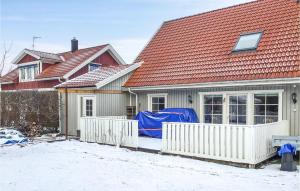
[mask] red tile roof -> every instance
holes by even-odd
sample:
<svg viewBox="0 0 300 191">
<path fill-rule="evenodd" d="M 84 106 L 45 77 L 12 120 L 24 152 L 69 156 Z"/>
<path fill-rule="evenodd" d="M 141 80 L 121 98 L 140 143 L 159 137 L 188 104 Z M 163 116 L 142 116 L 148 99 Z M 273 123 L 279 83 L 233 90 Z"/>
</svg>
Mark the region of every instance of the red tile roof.
<svg viewBox="0 0 300 191">
<path fill-rule="evenodd" d="M 208 12 L 165 22 L 138 57 L 136 61 L 144 61 L 141 67 L 135 71 L 125 86 L 129 87 L 185 84 L 227 81 L 278 78 L 285 78 L 300 77 L 300 4 L 293 0 L 260 0 L 257 1 Z M 257 31 L 263 31 L 263 35 L 256 51 L 232 53 L 232 49 L 242 33 L 256 32 Z"/>
<path fill-rule="evenodd" d="M 50 63 L 62 62 L 62 60 L 58 54 L 51 53 L 34 50 L 26 49 L 25 50 L 30 52 L 35 55 L 40 57 L 40 58 L 43 62 Z"/>
<path fill-rule="evenodd" d="M 76 67 L 102 49 L 108 45 L 102 45 L 100 46 L 92 47 L 90 48 L 80 49 L 74 52 L 70 52 L 60 53 L 57 55 L 64 57 L 65 61 L 58 64 L 55 64 L 51 66 L 44 70 L 41 74 L 36 77 L 38 79 L 45 78 L 58 77 L 62 77 Z"/>
<path fill-rule="evenodd" d="M 19 78 L 18 73 L 19 75 L 18 69 L 15 69 L 13 70 L 7 74 L 0 78 L 0 83 L 11 83 L 15 81 L 15 80 Z"/>
<path fill-rule="evenodd" d="M 103 45 L 88 48 L 80 49 L 74 52 L 69 52 L 59 53 L 57 54 L 44 52 L 33 50 L 25 49 L 28 51 L 40 57 L 41 60 L 46 63 L 51 63 L 52 65 L 47 68 L 40 73 L 36 78 L 37 79 L 49 78 L 58 77 L 62 77 L 73 69 L 78 66 L 86 60 L 107 46 L 109 45 L 107 44 Z M 7 74 L 0 78 L 0 83 L 6 82 L 10 82 L 16 79 L 18 79 L 18 70 L 16 69 L 11 72 Z"/>
<path fill-rule="evenodd" d="M 115 66 L 101 67 L 101 68 L 82 75 L 73 79 L 67 81 L 55 87 L 59 88 L 63 88 L 67 87 L 69 88 L 82 87 L 92 87 L 96 86 L 97 83 L 106 79 L 111 76 L 120 72 L 125 69 L 133 65 L 117 65 L 119 66 Z"/>
</svg>

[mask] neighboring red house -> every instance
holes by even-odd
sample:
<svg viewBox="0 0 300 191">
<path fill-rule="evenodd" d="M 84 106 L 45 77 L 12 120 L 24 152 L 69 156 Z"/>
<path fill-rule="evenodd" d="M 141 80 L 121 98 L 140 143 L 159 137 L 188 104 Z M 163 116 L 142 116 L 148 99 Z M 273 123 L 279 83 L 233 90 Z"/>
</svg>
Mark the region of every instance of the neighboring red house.
<svg viewBox="0 0 300 191">
<path fill-rule="evenodd" d="M 53 89 L 53 87 L 65 81 L 76 77 L 102 66 L 116 66 L 126 64 L 123 60 L 113 48 L 110 44 L 81 49 L 78 49 L 78 41 L 74 38 L 71 42 L 71 51 L 58 54 L 25 49 L 13 60 L 12 64 L 16 64 L 17 68 L 0 78 L 1 91 L 26 90 L 42 90 Z"/>
</svg>

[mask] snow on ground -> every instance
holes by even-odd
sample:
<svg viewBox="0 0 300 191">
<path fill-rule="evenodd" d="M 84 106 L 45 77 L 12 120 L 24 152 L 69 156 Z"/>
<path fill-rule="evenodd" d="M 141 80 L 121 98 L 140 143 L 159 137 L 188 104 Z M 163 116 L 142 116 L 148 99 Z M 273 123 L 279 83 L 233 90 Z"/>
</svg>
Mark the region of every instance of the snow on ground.
<svg viewBox="0 0 300 191">
<path fill-rule="evenodd" d="M 165 156 L 154 154 L 132 151 L 125 149 L 89 143 L 84 143 L 77 141 L 62 141 L 51 143 L 41 143 L 20 147 L 16 145 L 4 147 L 0 148 L 0 170 L 1 174 L 0 183 L 1 190 L 48 191 L 58 190 L 67 191 L 81 190 L 92 191 L 96 190 L 107 191 L 129 191 L 133 190 L 142 191 L 153 191 L 160 190 L 164 191 L 191 190 L 232 190 L 254 191 L 257 190 L 270 190 L 274 191 L 279 190 L 299 190 L 299 172 L 283 172 L 279 170 L 280 164 L 269 165 L 263 169 L 246 169 L 172 156 Z"/>
<path fill-rule="evenodd" d="M 150 149 L 159 151 L 161 148 L 162 143 L 162 139 L 155 138 L 143 137 L 139 137 L 138 144 L 140 148 Z"/>
</svg>

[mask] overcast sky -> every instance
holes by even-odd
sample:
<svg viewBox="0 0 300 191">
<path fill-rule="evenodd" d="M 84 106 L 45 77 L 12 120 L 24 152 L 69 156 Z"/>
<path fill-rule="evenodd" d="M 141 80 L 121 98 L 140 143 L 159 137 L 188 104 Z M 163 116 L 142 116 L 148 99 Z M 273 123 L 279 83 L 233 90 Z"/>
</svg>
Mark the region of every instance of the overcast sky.
<svg viewBox="0 0 300 191">
<path fill-rule="evenodd" d="M 37 40 L 35 49 L 57 53 L 70 50 L 70 40 L 75 36 L 79 41 L 79 48 L 81 48 L 108 43 L 112 44 L 127 63 L 131 63 L 162 23 L 163 21 L 208 11 L 233 5 L 252 1 L 250 0 L 121 0 L 113 0 L 107 1 L 93 0 L 0 0 L 1 14 L 1 44 L 0 51 L 3 52 L 3 45 L 12 43 L 12 49 L 9 55 L 8 61 L 11 61 L 23 48 L 32 48 L 32 36 L 39 36 L 43 38 Z"/>
</svg>

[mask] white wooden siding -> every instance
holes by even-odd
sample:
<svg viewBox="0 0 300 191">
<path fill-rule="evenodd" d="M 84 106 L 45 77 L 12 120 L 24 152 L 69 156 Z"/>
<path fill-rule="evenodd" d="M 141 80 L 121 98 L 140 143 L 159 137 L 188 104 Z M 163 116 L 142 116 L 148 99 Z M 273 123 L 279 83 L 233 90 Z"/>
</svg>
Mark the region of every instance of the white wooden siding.
<svg viewBox="0 0 300 191">
<path fill-rule="evenodd" d="M 234 92 L 241 91 L 246 91 L 251 90 L 249 91 L 260 90 L 283 90 L 282 95 L 282 120 L 289 120 L 290 130 L 290 135 L 295 136 L 300 136 L 300 97 L 299 99 L 300 93 L 300 83 L 295 85 L 276 85 L 254 86 L 232 87 L 205 88 L 199 89 L 173 90 L 161 90 L 157 91 L 153 90 L 149 91 L 134 91 L 138 93 L 139 110 L 144 111 L 148 109 L 148 99 L 147 94 L 166 93 L 168 94 L 168 107 L 176 107 L 193 108 L 197 113 L 198 117 L 200 117 L 200 99 L 199 92 L 213 92 L 236 91 Z M 291 100 L 291 95 L 294 91 L 298 96 L 298 102 L 294 105 Z M 188 102 L 188 95 L 192 95 L 193 103 Z"/>
<path fill-rule="evenodd" d="M 276 150 L 272 146 L 272 135 L 288 135 L 288 121 L 275 122 L 277 123 L 258 125 L 241 125 L 219 124 L 188 123 L 163 123 L 162 152 L 190 156 L 233 162 L 251 164 L 256 164 L 269 158 L 275 154 Z"/>
</svg>

